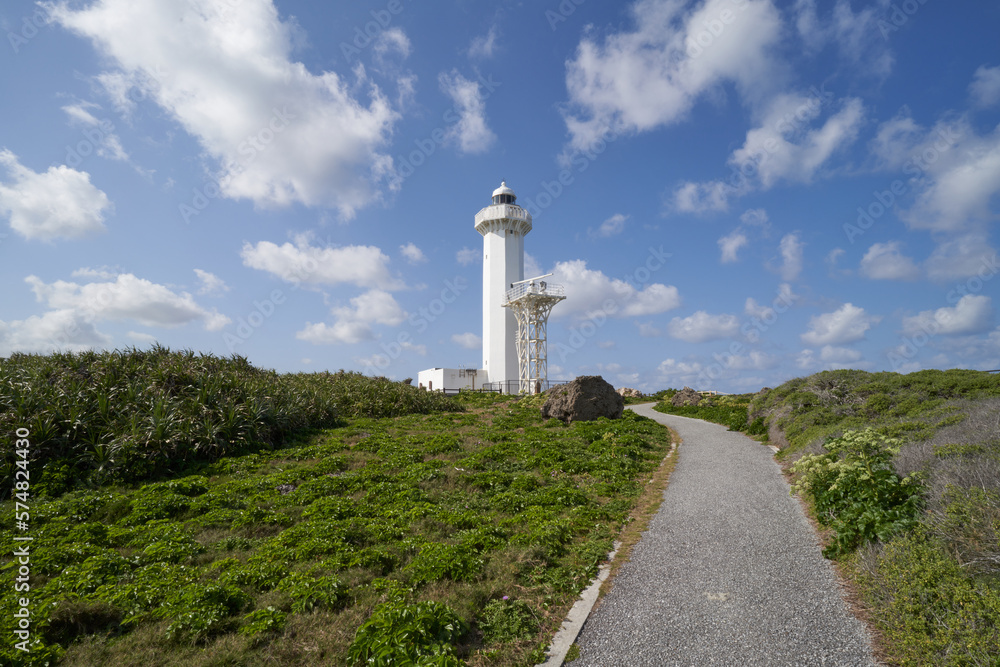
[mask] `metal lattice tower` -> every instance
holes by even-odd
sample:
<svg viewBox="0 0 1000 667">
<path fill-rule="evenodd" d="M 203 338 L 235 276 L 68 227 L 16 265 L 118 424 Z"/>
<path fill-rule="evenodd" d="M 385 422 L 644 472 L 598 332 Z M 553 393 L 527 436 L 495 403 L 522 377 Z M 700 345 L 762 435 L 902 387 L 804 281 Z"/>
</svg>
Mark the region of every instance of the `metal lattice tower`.
<svg viewBox="0 0 1000 667">
<path fill-rule="evenodd" d="M 512 310 L 516 318 L 517 326 L 516 348 L 518 357 L 519 375 L 519 393 L 536 393 L 547 386 L 547 319 L 554 305 L 565 298 L 564 288 L 559 285 L 551 285 L 537 278 L 517 282 L 506 292 L 503 306 Z"/>
</svg>

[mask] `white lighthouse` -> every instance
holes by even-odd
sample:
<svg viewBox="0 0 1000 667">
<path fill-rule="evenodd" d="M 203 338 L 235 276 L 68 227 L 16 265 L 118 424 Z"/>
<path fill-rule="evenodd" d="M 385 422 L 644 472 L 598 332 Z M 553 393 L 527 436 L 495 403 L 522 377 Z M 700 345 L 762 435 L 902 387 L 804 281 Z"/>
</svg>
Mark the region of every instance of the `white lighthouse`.
<svg viewBox="0 0 1000 667">
<path fill-rule="evenodd" d="M 518 327 L 514 313 L 504 307 L 506 291 L 524 278 L 524 237 L 532 228 L 532 217 L 526 210 L 517 205 L 515 192 L 503 182 L 492 194 L 492 203 L 478 212 L 475 217 L 475 228 L 483 237 L 483 368 L 491 385 L 507 390 L 508 384 L 519 380 L 518 352 L 516 346 Z"/>
<path fill-rule="evenodd" d="M 418 375 L 419 386 L 429 390 L 451 392 L 467 389 L 485 389 L 507 393 L 533 393 L 548 387 L 546 352 L 546 321 L 552 306 L 565 298 L 562 287 L 541 281 L 541 277 L 524 280 L 524 237 L 532 228 L 532 216 L 517 204 L 515 192 L 503 182 L 492 194 L 492 203 L 475 214 L 475 228 L 483 237 L 483 363 L 481 369 L 441 367 L 420 371 Z"/>
</svg>

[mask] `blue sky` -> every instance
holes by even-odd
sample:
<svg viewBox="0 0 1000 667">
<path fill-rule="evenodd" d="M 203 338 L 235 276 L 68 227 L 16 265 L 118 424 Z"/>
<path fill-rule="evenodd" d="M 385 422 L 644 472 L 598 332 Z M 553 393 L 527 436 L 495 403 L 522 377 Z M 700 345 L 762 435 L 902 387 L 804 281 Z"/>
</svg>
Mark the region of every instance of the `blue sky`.
<svg viewBox="0 0 1000 667">
<path fill-rule="evenodd" d="M 354 369 L 404 379 L 427 367 L 481 365 L 481 243 L 472 219 L 504 178 L 535 218 L 526 242 L 528 272 L 554 272 L 569 297 L 554 310 L 549 327 L 550 379 L 599 373 L 617 386 L 749 391 L 828 368 L 911 371 L 927 368 L 1000 368 L 996 221 L 1000 204 L 1000 6 L 996 2 L 765 0 L 472 2 L 300 2 L 288 0 L 113 0 L 41 3 L 8 0 L 0 11 L 3 35 L 0 110 L 0 353 L 166 346 L 249 358 L 254 364 L 283 371 Z"/>
</svg>

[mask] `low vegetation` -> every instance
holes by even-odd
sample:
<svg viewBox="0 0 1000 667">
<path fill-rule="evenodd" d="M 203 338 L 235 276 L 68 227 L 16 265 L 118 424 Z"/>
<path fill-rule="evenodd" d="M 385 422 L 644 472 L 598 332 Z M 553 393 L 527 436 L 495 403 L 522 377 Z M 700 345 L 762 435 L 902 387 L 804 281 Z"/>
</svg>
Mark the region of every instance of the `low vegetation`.
<svg viewBox="0 0 1000 667">
<path fill-rule="evenodd" d="M 734 394 L 705 397 L 696 405 L 675 406 L 670 402 L 677 390 L 666 390 L 655 395 L 659 401 L 654 409 L 660 412 L 701 419 L 724 425 L 734 431 L 740 431 L 752 436 L 762 436 L 766 441 L 767 433 L 763 418 L 759 416 L 752 420 L 748 419 L 748 409 L 755 394 Z"/>
<path fill-rule="evenodd" d="M 536 662 L 580 590 L 595 575 L 669 447 L 669 431 L 628 411 L 621 420 L 567 424 L 540 421 L 537 396 L 519 402 L 482 394 L 463 396 L 456 400 L 352 373 L 283 376 L 251 368 L 246 362 L 162 351 L 13 358 L 15 371 L 4 363 L 4 430 L 31 429 L 33 472 L 71 463 L 79 445 L 73 433 L 107 433 L 119 439 L 118 457 L 106 477 L 77 461 L 87 483 L 46 484 L 46 498 L 30 497 L 32 645 L 27 657 L 7 642 L 0 646 L 2 664 L 117 665 L 512 664 Z M 243 384 L 231 397 L 221 387 L 217 399 L 229 408 L 263 404 L 268 396 L 272 411 L 258 414 L 299 415 L 302 421 L 250 420 L 258 429 L 255 436 L 203 454 L 190 428 L 159 433 L 136 443 L 122 430 L 134 414 L 144 429 L 150 410 L 141 400 L 170 401 L 179 414 L 203 399 L 194 393 L 220 375 L 217 382 Z M 93 385 L 135 392 L 124 422 L 110 410 L 98 428 L 87 421 L 102 414 Z M 17 601 L 8 592 L 3 598 L 0 633 L 11 638 Z M 0 530 L 5 576 L 10 581 L 15 531 Z M 169 461 L 174 471 L 131 473 L 133 460 Z M 115 362 L 150 373 L 144 380 L 113 371 Z M 52 426 L 35 445 L 34 419 Z M 44 400 L 29 399 L 26 386 L 49 392 Z M 169 458 L 173 450 L 190 453 L 182 465 Z M 69 411 L 80 410 L 79 426 L 73 431 Z M 167 433 L 188 433 L 183 447 Z M 0 511 L 13 515 L 13 501 L 0 504 Z"/>
<path fill-rule="evenodd" d="M 0 432 L 12 433 L 18 428 L 28 428 L 32 441 L 31 467 L 40 477 L 31 481 L 34 494 L 53 496 L 75 489 L 179 475 L 193 466 L 236 454 L 281 446 L 293 434 L 306 429 L 339 426 L 346 417 L 382 417 L 460 408 L 453 400 L 381 378 L 371 379 L 356 373 L 279 374 L 253 367 L 242 357 L 225 358 L 171 350 L 157 346 L 145 351 L 135 350 L 38 355 L 16 354 L 0 363 Z M 12 448 L 6 448 L 0 462 L 3 479 L 0 494 L 9 494 L 16 459 Z"/>
<path fill-rule="evenodd" d="M 768 422 L 771 442 L 784 446 L 779 456 L 790 463 L 796 489 L 804 496 L 819 523 L 830 530 L 825 554 L 838 560 L 858 591 L 866 616 L 878 631 L 883 660 L 895 665 L 995 665 L 1000 651 L 1000 400 L 1000 377 L 982 372 L 955 370 L 899 374 L 836 370 L 794 380 L 753 399 L 749 413 Z"/>
</svg>

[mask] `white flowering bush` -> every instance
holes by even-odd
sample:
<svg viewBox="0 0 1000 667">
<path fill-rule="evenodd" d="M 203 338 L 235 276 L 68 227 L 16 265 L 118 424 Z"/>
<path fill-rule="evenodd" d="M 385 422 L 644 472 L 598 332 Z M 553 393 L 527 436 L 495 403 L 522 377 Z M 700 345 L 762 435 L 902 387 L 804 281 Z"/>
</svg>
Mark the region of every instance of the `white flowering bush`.
<svg viewBox="0 0 1000 667">
<path fill-rule="evenodd" d="M 918 473 L 901 479 L 892 466 L 892 458 L 899 450 L 901 440 L 882 436 L 872 428 L 861 431 L 848 431 L 824 444 L 827 453 L 803 456 L 791 469 L 799 476 L 792 490 L 811 498 L 819 521 L 835 531 L 835 540 L 823 551 L 827 558 L 848 553 L 864 542 L 877 540 L 886 541 L 891 535 L 915 527 L 922 502 L 922 486 Z"/>
</svg>

